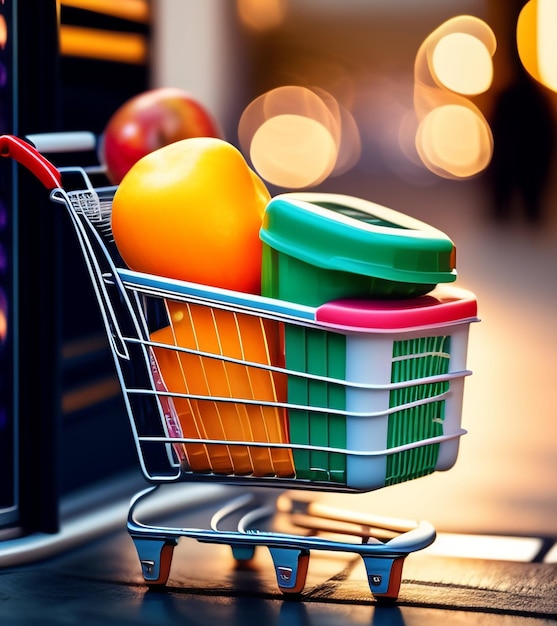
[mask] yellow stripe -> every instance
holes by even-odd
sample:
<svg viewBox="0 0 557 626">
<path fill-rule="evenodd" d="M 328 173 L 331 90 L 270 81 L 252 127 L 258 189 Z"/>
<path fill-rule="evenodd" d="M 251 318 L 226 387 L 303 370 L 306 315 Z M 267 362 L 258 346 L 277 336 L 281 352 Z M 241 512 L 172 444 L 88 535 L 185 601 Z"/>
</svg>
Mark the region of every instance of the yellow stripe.
<svg viewBox="0 0 557 626">
<path fill-rule="evenodd" d="M 134 64 L 146 64 L 148 59 L 148 47 L 146 37 L 140 34 L 132 33 L 125 33 L 65 25 L 60 26 L 60 50 L 62 55 L 82 57 Z"/>
<path fill-rule="evenodd" d="M 70 391 L 64 392 L 62 400 L 62 410 L 65 414 L 77 411 L 119 396 L 121 389 L 118 381 L 115 377 L 110 377 Z"/>
<path fill-rule="evenodd" d="M 145 0 L 62 0 L 60 5 L 92 11 L 141 23 L 148 23 L 150 18 L 148 2 Z"/>
</svg>

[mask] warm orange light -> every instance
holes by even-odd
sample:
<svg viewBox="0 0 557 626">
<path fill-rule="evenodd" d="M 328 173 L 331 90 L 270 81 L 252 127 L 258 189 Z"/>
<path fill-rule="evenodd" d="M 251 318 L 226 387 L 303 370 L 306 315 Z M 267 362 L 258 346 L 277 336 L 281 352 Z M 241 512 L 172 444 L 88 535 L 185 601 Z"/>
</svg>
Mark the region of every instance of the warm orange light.
<svg viewBox="0 0 557 626">
<path fill-rule="evenodd" d="M 543 84 L 552 89 L 557 91 L 557 3 L 553 0 L 538 0 L 538 13 L 537 17 L 538 37 L 538 52 L 540 73 Z"/>
<path fill-rule="evenodd" d="M 450 178 L 467 178 L 477 174 L 488 166 L 493 152 L 493 141 L 490 127 L 480 110 L 466 97 L 483 93 L 491 86 L 493 78 L 493 67 L 492 58 L 496 48 L 496 40 L 493 32 L 487 24 L 478 18 L 470 16 L 457 16 L 442 24 L 428 36 L 421 46 L 416 57 L 414 73 L 414 107 L 419 124 L 415 140 L 416 149 L 423 164 L 437 175 Z"/>
<path fill-rule="evenodd" d="M 4 16 L 0 14 L 0 48 L 4 49 L 7 42 L 8 32 L 6 21 Z"/>
<path fill-rule="evenodd" d="M 493 142 L 490 128 L 483 118 L 477 115 L 473 109 L 460 105 L 450 104 L 433 109 L 420 123 L 416 138 L 416 148 L 424 164 L 432 171 L 441 176 L 449 178 L 467 178 L 475 175 L 482 171 L 488 164 L 492 156 Z"/>
<path fill-rule="evenodd" d="M 341 133 L 336 162 L 331 175 L 337 176 L 348 171 L 357 164 L 361 155 L 362 145 L 360 131 L 352 113 L 345 107 L 339 103 L 340 125 Z"/>
<path fill-rule="evenodd" d="M 444 22 L 428 35 L 421 45 L 416 56 L 414 71 L 415 82 L 419 85 L 442 87 L 446 89 L 447 85 L 437 77 L 436 69 L 442 64 L 443 79 L 448 79 L 450 83 L 459 83 L 462 77 L 465 83 L 469 80 L 478 80 L 470 78 L 475 72 L 480 71 L 482 75 L 489 76 L 491 70 L 487 67 L 496 51 L 496 38 L 491 28 L 482 20 L 474 16 L 462 15 L 450 19 Z M 486 90 L 491 85 L 484 79 L 479 82 Z M 476 67 L 479 59 L 481 67 Z"/>
<path fill-rule="evenodd" d="M 279 26 L 283 23 L 286 17 L 288 8 L 287 4 L 287 0 L 237 0 L 237 11 L 241 22 L 247 27 L 256 31 L 265 31 L 270 30 Z"/>
<path fill-rule="evenodd" d="M 6 338 L 7 334 L 7 326 L 8 328 L 7 319 L 7 302 L 6 298 L 2 289 L 0 289 L 0 344 L 4 342 Z"/>
<path fill-rule="evenodd" d="M 148 23 L 150 18 L 149 7 L 147 0 L 62 0 L 61 5 L 101 13 L 141 23 Z"/>
<path fill-rule="evenodd" d="M 238 127 L 239 140 L 244 152 L 249 153 L 253 135 L 262 124 L 273 116 L 285 114 L 308 117 L 315 119 L 327 127 L 332 127 L 334 123 L 330 110 L 318 95 L 306 87 L 294 86 L 283 86 L 269 91 L 255 99 L 246 107 L 240 119 Z"/>
<path fill-rule="evenodd" d="M 553 91 L 557 91 L 557 3 L 553 0 L 530 0 L 523 8 L 518 18 L 516 35 L 518 52 L 524 68 L 539 82 Z"/>
<path fill-rule="evenodd" d="M 62 399 L 62 409 L 63 413 L 69 413 L 84 409 L 94 403 L 113 398 L 118 396 L 120 389 L 118 381 L 113 377 L 109 377 L 104 379 L 80 388 L 65 392 Z"/>
<path fill-rule="evenodd" d="M 317 184 L 330 175 L 335 165 L 337 154 L 337 145 L 329 131 L 321 124 L 315 120 L 304 116 L 287 114 L 274 116 L 263 123 L 254 134 L 250 147 L 250 158 L 254 167 L 262 178 L 278 186 L 297 189 Z"/>
<path fill-rule="evenodd" d="M 434 47 L 431 57 L 431 70 L 440 85 L 457 93 L 470 96 L 485 92 L 491 85 L 493 78 L 493 68 L 491 55 L 485 45 L 476 37 L 464 32 L 455 32 L 441 38 Z"/>
<path fill-rule="evenodd" d="M 284 86 L 272 90 L 256 98 L 245 110 L 241 117 L 238 128 L 239 141 L 244 153 L 249 155 L 254 168 L 268 183 L 291 188 L 300 188 L 317 184 L 329 176 L 345 172 L 357 162 L 361 153 L 361 142 L 358 129 L 351 113 L 329 93 L 319 88 L 311 89 L 299 86 Z"/>
<path fill-rule="evenodd" d="M 541 82 L 541 78 L 538 66 L 537 26 L 536 22 L 537 14 L 537 2 L 531 0 L 525 4 L 519 15 L 516 32 L 517 42 L 517 47 L 520 59 L 525 69 L 537 80 Z"/>
<path fill-rule="evenodd" d="M 148 48 L 146 39 L 142 34 L 118 32 L 66 25 L 60 25 L 60 52 L 64 55 L 90 58 L 134 64 L 145 64 L 148 59 Z"/>
</svg>

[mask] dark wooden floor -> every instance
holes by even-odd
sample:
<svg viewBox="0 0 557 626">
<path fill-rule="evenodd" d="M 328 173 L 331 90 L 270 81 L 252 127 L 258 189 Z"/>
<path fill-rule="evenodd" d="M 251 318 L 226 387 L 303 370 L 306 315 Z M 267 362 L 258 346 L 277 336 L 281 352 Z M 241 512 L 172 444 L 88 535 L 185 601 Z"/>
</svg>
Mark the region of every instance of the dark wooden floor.
<svg viewBox="0 0 557 626">
<path fill-rule="evenodd" d="M 162 589 L 149 589 L 144 583 L 135 547 L 126 530 L 122 530 L 52 558 L 28 565 L 0 569 L 0 624 L 7 626 L 78 624 L 84 626 L 197 624 L 201 625 L 261 623 L 270 626 L 276 624 L 292 626 L 312 624 L 354 626 L 362 624 L 427 625 L 478 622 L 491 626 L 514 624 L 540 624 L 557 619 L 557 565 L 544 563 L 522 563 L 503 560 L 445 557 L 424 551 L 410 554 L 405 561 L 399 598 L 395 605 L 379 605 L 371 594 L 361 558 L 350 553 L 312 552 L 305 589 L 299 598 L 285 598 L 278 589 L 272 562 L 266 548 L 257 548 L 254 561 L 249 567 L 238 567 L 228 546 L 200 543 L 192 539 L 181 539 L 175 550 L 168 585 Z M 206 527 L 215 505 L 205 505 L 179 516 L 174 515 L 160 522 L 177 527 Z"/>
</svg>

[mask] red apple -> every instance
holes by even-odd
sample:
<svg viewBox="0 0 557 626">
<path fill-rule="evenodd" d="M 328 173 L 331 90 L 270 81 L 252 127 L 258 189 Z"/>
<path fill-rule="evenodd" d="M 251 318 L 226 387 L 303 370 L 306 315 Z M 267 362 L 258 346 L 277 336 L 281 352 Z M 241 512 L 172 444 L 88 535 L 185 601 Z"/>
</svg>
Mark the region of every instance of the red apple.
<svg viewBox="0 0 557 626">
<path fill-rule="evenodd" d="M 99 151 L 100 160 L 106 167 L 108 176 L 113 184 L 119 184 L 132 165 L 145 155 L 159 148 L 179 140 L 195 137 L 208 137 L 221 138 L 221 132 L 211 113 L 198 100 L 179 88 L 166 87 L 153 89 L 142 93 L 125 102 L 112 116 L 105 127 Z"/>
</svg>

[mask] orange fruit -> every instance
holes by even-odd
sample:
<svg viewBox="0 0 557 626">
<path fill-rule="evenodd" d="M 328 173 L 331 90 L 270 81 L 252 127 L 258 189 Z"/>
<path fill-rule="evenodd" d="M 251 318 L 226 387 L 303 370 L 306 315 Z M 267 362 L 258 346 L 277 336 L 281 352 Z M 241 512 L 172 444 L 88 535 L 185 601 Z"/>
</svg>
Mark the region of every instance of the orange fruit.
<svg viewBox="0 0 557 626">
<path fill-rule="evenodd" d="M 263 182 L 250 168 L 237 148 L 222 139 L 206 137 L 196 137 L 175 142 L 149 153 L 134 164 L 124 177 L 115 193 L 112 210 L 112 229 L 116 245 L 126 264 L 133 270 L 249 293 L 259 293 L 261 274 L 261 244 L 259 230 L 270 195 Z"/>
</svg>

